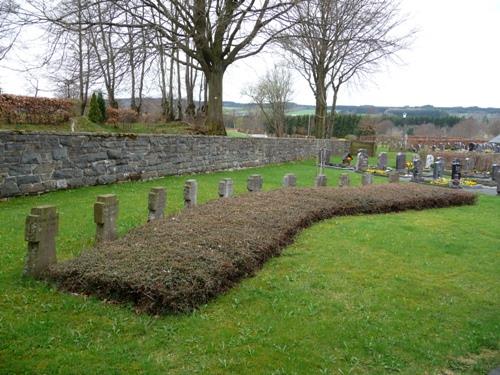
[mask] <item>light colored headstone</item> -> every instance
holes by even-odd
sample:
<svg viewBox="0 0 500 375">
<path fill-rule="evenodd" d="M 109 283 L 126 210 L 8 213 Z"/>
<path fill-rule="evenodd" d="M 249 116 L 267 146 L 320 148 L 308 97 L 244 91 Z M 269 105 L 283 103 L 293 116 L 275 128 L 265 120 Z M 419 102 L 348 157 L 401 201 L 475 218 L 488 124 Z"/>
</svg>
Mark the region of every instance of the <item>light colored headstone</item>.
<svg viewBox="0 0 500 375">
<path fill-rule="evenodd" d="M 367 154 L 364 150 L 360 150 L 360 152 L 358 152 L 357 157 L 355 169 L 358 171 L 362 171 L 363 172 L 367 170 L 368 168 L 368 158 Z"/>
<path fill-rule="evenodd" d="M 399 183 L 399 173 L 396 171 L 391 171 L 388 175 L 389 179 L 389 183 Z"/>
<path fill-rule="evenodd" d="M 197 192 L 198 188 L 197 181 L 193 179 L 190 179 L 185 182 L 184 189 L 184 206 L 187 208 L 192 208 L 196 206 L 197 204 Z"/>
<path fill-rule="evenodd" d="M 401 173 L 401 172 L 405 172 L 406 168 L 406 154 L 401 152 L 397 154 L 396 159 L 396 170 Z"/>
<path fill-rule="evenodd" d="M 425 169 L 430 169 L 432 166 L 434 162 L 434 156 L 432 154 L 428 154 L 426 157 Z"/>
<path fill-rule="evenodd" d="M 296 178 L 295 174 L 293 174 L 289 173 L 291 174 L 286 174 L 283 179 L 283 186 L 286 187 L 295 187 L 296 185 Z"/>
<path fill-rule="evenodd" d="M 247 190 L 250 192 L 258 192 L 262 190 L 263 183 L 263 179 L 261 175 L 256 174 L 248 177 L 247 182 Z"/>
<path fill-rule="evenodd" d="M 362 185 L 364 186 L 373 184 L 373 175 L 370 173 L 364 173 L 362 176 Z"/>
<path fill-rule="evenodd" d="M 318 187 L 323 187 L 327 186 L 327 179 L 326 175 L 321 174 L 317 176 L 315 180 L 315 186 Z"/>
<path fill-rule="evenodd" d="M 32 209 L 30 215 L 26 216 L 25 239 L 28 243 L 27 257 L 23 274 L 34 277 L 40 277 L 47 271 L 50 266 L 56 263 L 56 248 L 55 239 L 58 233 L 58 214 L 55 206 L 39 206 Z"/>
<path fill-rule="evenodd" d="M 162 219 L 164 216 L 165 207 L 166 203 L 166 192 L 164 188 L 160 187 L 156 187 L 151 189 L 148 198 L 148 211 L 149 209 L 148 217 L 148 221 Z"/>
<path fill-rule="evenodd" d="M 227 198 L 232 197 L 233 193 L 233 180 L 230 178 L 225 178 L 219 182 L 218 190 L 218 194 L 220 198 Z"/>
<path fill-rule="evenodd" d="M 340 187 L 346 187 L 350 186 L 350 179 L 349 174 L 345 173 L 344 173 L 340 175 L 339 184 Z"/>
<path fill-rule="evenodd" d="M 119 208 L 119 203 L 115 194 L 108 194 L 106 195 L 101 195 L 97 197 L 97 201 L 94 205 L 94 221 L 96 224 L 96 243 L 117 240 L 117 220 Z"/>
<path fill-rule="evenodd" d="M 377 168 L 383 170 L 384 170 L 387 168 L 388 162 L 388 156 L 386 152 L 381 152 L 378 157 L 378 161 Z"/>
</svg>

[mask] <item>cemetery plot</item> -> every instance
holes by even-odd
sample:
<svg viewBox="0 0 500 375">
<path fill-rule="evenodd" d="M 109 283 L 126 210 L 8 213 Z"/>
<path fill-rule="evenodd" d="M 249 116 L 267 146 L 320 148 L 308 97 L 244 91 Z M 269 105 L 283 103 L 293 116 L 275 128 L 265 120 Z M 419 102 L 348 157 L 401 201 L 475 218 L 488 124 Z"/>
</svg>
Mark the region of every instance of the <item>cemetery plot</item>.
<svg viewBox="0 0 500 375">
<path fill-rule="evenodd" d="M 135 229 L 116 241 L 99 243 L 94 249 L 85 252 L 77 258 L 52 266 L 47 277 L 56 282 L 60 288 L 69 291 L 95 295 L 102 298 L 135 304 L 140 310 L 152 313 L 161 313 L 190 311 L 228 289 L 238 281 L 255 273 L 267 259 L 280 253 L 281 249 L 292 241 L 297 232 L 317 221 L 341 215 L 369 214 L 450 206 L 475 203 L 475 195 L 466 192 L 419 185 L 390 184 L 341 189 L 321 188 L 299 189 L 291 187 L 267 192 L 256 192 L 239 197 L 222 199 L 200 206 L 190 206 L 177 216 L 154 221 Z"/>
</svg>

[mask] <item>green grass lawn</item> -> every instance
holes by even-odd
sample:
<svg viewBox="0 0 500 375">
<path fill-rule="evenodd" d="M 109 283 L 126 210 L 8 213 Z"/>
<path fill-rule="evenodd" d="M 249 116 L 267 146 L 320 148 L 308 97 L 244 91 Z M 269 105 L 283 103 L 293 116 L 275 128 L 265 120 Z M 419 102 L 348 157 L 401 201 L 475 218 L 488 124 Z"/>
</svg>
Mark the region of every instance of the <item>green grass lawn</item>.
<svg viewBox="0 0 500 375">
<path fill-rule="evenodd" d="M 383 374 L 394 372 L 409 374 L 436 374 L 446 370 L 456 373 L 482 373 L 500 363 L 500 224 L 499 220 L 500 200 L 496 197 L 480 197 L 478 205 L 417 212 L 371 216 L 343 217 L 325 221 L 303 231 L 281 257 L 271 259 L 255 277 L 245 280 L 228 293 L 189 315 L 154 317 L 136 314 L 131 307 L 107 303 L 93 298 L 64 294 L 43 283 L 20 277 L 25 256 L 24 219 L 32 206 L 44 204 L 57 204 L 60 214 L 60 232 L 57 243 L 59 259 L 67 259 L 79 253 L 93 242 L 92 204 L 98 194 L 116 193 L 120 200 L 119 230 L 121 234 L 146 221 L 148 190 L 154 186 L 166 186 L 168 194 L 168 213 L 177 212 L 182 206 L 182 188 L 184 180 L 195 176 L 173 176 L 154 181 L 127 183 L 56 192 L 36 197 L 23 197 L 0 203 L 0 239 L 2 255 L 0 268 L 0 373 L 107 373 L 189 374 L 193 373 L 304 374 L 324 373 Z M 312 162 L 299 162 L 260 168 L 198 175 L 200 202 L 217 198 L 217 181 L 225 177 L 233 177 L 236 193 L 244 193 L 246 176 L 255 173 L 263 174 L 265 189 L 278 188 L 285 173 L 297 173 L 299 186 L 311 186 L 316 170 Z M 325 170 L 331 185 L 338 184 L 339 171 Z M 361 175 L 353 175 L 354 184 L 359 184 Z"/>
<path fill-rule="evenodd" d="M 227 135 L 228 137 L 239 138 L 244 138 L 249 137 L 249 135 L 245 133 L 237 131 L 238 130 L 232 129 L 226 129 Z"/>
</svg>

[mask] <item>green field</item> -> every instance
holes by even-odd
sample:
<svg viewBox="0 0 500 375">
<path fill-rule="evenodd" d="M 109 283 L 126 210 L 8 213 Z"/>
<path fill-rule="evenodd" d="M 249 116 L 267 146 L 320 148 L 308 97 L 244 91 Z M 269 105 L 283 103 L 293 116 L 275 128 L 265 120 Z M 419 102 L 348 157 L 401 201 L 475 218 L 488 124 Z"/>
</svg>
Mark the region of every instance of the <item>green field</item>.
<svg viewBox="0 0 500 375">
<path fill-rule="evenodd" d="M 57 204 L 60 214 L 60 231 L 58 239 L 58 257 L 62 260 L 78 254 L 93 241 L 92 205 L 98 194 L 116 193 L 120 200 L 119 230 L 121 234 L 146 221 L 148 190 L 154 186 L 165 186 L 168 192 L 168 213 L 175 213 L 182 208 L 182 187 L 185 179 L 195 177 L 199 183 L 199 199 L 203 202 L 217 197 L 217 182 L 224 177 L 233 177 L 237 194 L 244 193 L 246 177 L 254 173 L 263 174 L 265 189 L 278 188 L 285 173 L 296 173 L 299 186 L 311 186 L 316 172 L 314 163 L 307 161 L 260 168 L 189 176 L 173 176 L 154 181 L 117 184 L 50 193 L 37 197 L 24 197 L 0 202 L 0 240 L 2 252 L 0 267 L 0 373 L 97 374 L 147 373 L 152 374 L 233 373 L 264 374 L 384 374 L 395 372 L 406 374 L 483 374 L 500 363 L 500 222 L 498 218 L 500 198 L 481 196 L 477 205 L 424 211 L 336 218 L 322 222 L 302 232 L 282 256 L 273 259 L 255 276 L 192 314 L 156 317 L 136 314 L 131 307 L 103 302 L 94 298 L 64 294 L 43 283 L 21 277 L 25 253 L 24 220 L 31 207 L 43 204 Z M 325 170 L 331 185 L 338 184 L 339 171 Z M 361 176 L 354 175 L 352 180 L 359 185 Z M 385 183 L 385 179 L 377 177 L 376 182 Z"/>
</svg>

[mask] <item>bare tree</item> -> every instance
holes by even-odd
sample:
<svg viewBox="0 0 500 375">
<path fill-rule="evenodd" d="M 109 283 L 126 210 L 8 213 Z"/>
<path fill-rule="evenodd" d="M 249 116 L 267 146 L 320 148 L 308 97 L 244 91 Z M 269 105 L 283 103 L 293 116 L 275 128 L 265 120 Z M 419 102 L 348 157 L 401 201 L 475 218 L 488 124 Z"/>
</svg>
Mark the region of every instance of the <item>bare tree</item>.
<svg viewBox="0 0 500 375">
<path fill-rule="evenodd" d="M 284 50 L 291 55 L 290 62 L 308 81 L 316 99 L 315 118 L 315 131 L 317 137 L 326 137 L 329 133 L 327 127 L 327 96 L 329 87 L 335 84 L 334 103 L 336 105 L 338 91 L 341 85 L 362 71 L 366 72 L 375 62 L 400 50 L 406 37 L 393 37 L 392 33 L 403 21 L 397 11 L 397 3 L 393 0 L 309 0 L 300 3 L 289 14 L 293 26 L 278 39 Z"/>
<path fill-rule="evenodd" d="M 0 0 L 0 61 L 4 59 L 13 46 L 21 31 L 20 25 L 12 18 L 16 15 L 18 7 L 17 3 L 12 0 Z"/>
<path fill-rule="evenodd" d="M 296 1 L 278 1 L 264 0 L 260 2 L 251 1 L 219 1 L 215 2 L 203 0 L 172 0 L 167 3 L 160 2 L 155 0 L 138 0 L 134 2 L 116 1 L 125 10 L 137 18 L 137 6 L 150 8 L 152 13 L 159 14 L 163 18 L 154 22 L 152 17 L 145 17 L 144 22 L 160 32 L 165 39 L 172 43 L 186 55 L 197 62 L 207 79 L 208 83 L 208 104 L 206 126 L 210 134 L 225 134 L 222 106 L 223 102 L 223 77 L 228 66 L 239 60 L 259 53 L 274 37 L 274 32 L 270 35 L 264 35 L 264 31 L 268 29 L 271 23 L 275 22 L 284 14 L 293 7 Z M 177 30 L 173 34 L 172 29 Z"/>
<path fill-rule="evenodd" d="M 257 104 L 265 118 L 269 131 L 279 137 L 283 136 L 285 128 L 285 112 L 287 104 L 290 100 L 292 93 L 292 84 L 290 71 L 284 67 L 274 66 L 274 68 L 266 73 L 264 77 L 260 78 L 256 84 L 245 91 L 243 93 L 251 98 Z"/>
</svg>

